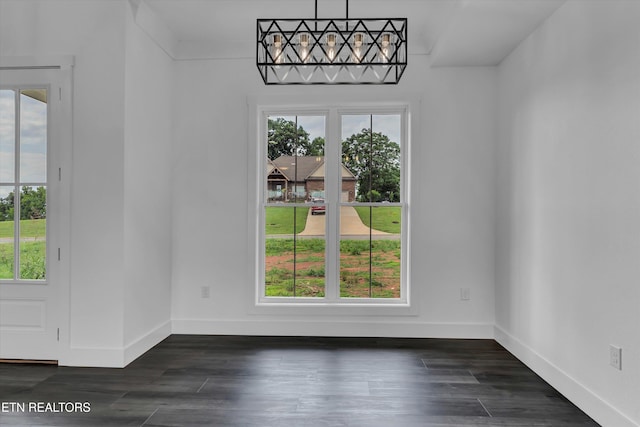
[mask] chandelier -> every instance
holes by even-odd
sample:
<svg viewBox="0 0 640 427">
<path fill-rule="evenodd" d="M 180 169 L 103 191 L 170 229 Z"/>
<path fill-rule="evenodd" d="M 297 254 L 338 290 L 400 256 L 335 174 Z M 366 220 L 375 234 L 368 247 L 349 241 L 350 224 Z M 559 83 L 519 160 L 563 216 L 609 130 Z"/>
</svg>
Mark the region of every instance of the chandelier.
<svg viewBox="0 0 640 427">
<path fill-rule="evenodd" d="M 346 0 L 346 12 L 345 19 L 317 19 L 317 0 L 315 1 L 315 19 L 257 19 L 257 66 L 265 85 L 292 84 L 397 84 L 405 70 L 407 65 L 407 18 L 396 18 L 356 19 L 348 17 L 348 0 Z"/>
</svg>

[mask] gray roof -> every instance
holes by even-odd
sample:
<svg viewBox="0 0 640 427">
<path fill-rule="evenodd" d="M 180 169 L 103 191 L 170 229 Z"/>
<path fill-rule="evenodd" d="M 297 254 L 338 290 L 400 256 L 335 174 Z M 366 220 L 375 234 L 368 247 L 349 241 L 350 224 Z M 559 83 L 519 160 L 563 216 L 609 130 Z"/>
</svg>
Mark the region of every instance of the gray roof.
<svg viewBox="0 0 640 427">
<path fill-rule="evenodd" d="M 324 156 L 281 156 L 271 161 L 271 162 L 285 177 L 289 181 L 299 182 L 304 181 L 315 171 L 324 164 Z"/>
<path fill-rule="evenodd" d="M 319 169 L 324 165 L 324 156 L 281 156 L 276 159 L 268 161 L 290 182 L 303 182 L 309 179 L 324 179 L 318 176 L 310 177 Z M 357 179 L 350 170 L 342 163 L 343 172 L 342 173 L 342 181 L 348 181 Z M 269 172 L 274 174 L 274 171 Z"/>
</svg>

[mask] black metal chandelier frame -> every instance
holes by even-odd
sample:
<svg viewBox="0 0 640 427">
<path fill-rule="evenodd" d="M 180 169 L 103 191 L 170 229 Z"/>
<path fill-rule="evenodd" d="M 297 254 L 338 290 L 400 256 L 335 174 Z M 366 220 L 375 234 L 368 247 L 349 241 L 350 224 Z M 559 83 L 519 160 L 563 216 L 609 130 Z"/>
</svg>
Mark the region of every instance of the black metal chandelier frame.
<svg viewBox="0 0 640 427">
<path fill-rule="evenodd" d="M 407 18 L 348 18 L 348 0 L 346 0 L 346 19 L 317 19 L 317 0 L 315 0 L 315 19 L 257 19 L 257 50 L 256 63 L 265 85 L 300 84 L 397 84 L 405 71 L 407 64 Z"/>
</svg>

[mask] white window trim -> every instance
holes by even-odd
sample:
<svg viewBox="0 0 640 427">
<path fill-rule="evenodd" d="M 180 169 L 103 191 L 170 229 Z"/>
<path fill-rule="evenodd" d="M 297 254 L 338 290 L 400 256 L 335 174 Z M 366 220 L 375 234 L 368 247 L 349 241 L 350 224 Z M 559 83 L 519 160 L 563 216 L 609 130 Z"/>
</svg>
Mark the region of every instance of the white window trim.
<svg viewBox="0 0 640 427">
<path fill-rule="evenodd" d="M 249 210 L 248 243 L 249 255 L 253 261 L 248 275 L 250 296 L 248 310 L 249 314 L 331 315 L 393 315 L 418 315 L 418 308 L 412 303 L 416 298 L 416 290 L 411 287 L 410 222 L 410 151 L 411 143 L 418 131 L 416 121 L 411 121 L 411 116 L 419 113 L 420 102 L 408 95 L 397 100 L 381 102 L 373 96 L 360 102 L 334 100 L 330 103 L 319 102 L 313 105 L 304 102 L 300 96 L 292 97 L 271 97 L 267 99 L 249 98 L 248 154 L 248 204 Z M 281 115 L 326 115 L 327 139 L 341 140 L 339 133 L 341 125 L 339 121 L 342 114 L 363 114 L 402 113 L 402 151 L 401 190 L 403 194 L 403 209 L 401 286 L 401 299 L 367 298 L 337 298 L 329 293 L 329 286 L 325 298 L 283 297 L 265 297 L 263 276 L 264 254 L 264 216 L 261 211 L 265 206 L 263 184 L 265 148 L 263 143 L 266 132 L 266 116 Z M 327 232 L 339 239 L 338 217 L 328 215 Z M 326 156 L 340 156 L 339 144 L 326 147 Z M 326 263 L 332 262 L 339 266 L 339 253 L 331 253 L 332 258 L 326 257 Z M 356 203 L 341 203 L 338 195 L 338 205 L 363 205 Z M 332 182 L 325 182 L 325 188 L 332 188 Z M 327 177 L 334 176 L 329 169 Z M 338 126 L 329 126 L 333 122 Z"/>
</svg>

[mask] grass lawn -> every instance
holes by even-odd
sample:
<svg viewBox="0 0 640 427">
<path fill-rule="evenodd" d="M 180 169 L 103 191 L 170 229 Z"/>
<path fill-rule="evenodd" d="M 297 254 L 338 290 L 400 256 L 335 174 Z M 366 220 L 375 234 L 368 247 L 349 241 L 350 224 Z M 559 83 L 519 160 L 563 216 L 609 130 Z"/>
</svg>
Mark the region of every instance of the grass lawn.
<svg viewBox="0 0 640 427">
<path fill-rule="evenodd" d="M 43 239 L 38 241 L 22 241 L 20 244 L 20 279 L 40 280 L 45 278 L 45 259 L 46 243 Z M 0 279 L 13 279 L 14 261 L 14 241 L 8 243 L 0 243 Z M 42 238 L 46 238 L 46 219 L 38 220 L 21 220 L 20 225 L 20 232 L 21 238 L 34 238 L 38 237 Z M 0 238 L 13 238 L 14 228 L 14 221 L 0 221 Z"/>
<path fill-rule="evenodd" d="M 20 226 L 20 231 L 21 237 L 46 237 L 46 219 L 40 219 L 38 220 L 21 220 Z M 0 238 L 8 238 L 13 237 L 14 227 L 14 221 L 0 221 Z"/>
<path fill-rule="evenodd" d="M 266 256 L 265 284 L 266 296 L 324 297 L 325 288 L 324 284 L 325 278 L 324 260 L 325 250 L 325 239 L 298 239 L 295 243 L 295 258 L 294 254 L 294 239 L 286 239 L 270 238 L 266 240 L 265 252 Z"/>
<path fill-rule="evenodd" d="M 372 221 L 370 221 L 369 214 L 369 207 L 359 206 L 355 208 L 360 218 L 365 225 L 373 229 L 393 234 L 400 234 L 401 230 L 401 207 L 397 206 L 379 207 L 374 207 L 372 210 Z"/>
<path fill-rule="evenodd" d="M 345 240 L 340 242 L 340 292 L 342 297 L 400 298 L 400 287 L 401 243 L 397 240 L 376 240 L 371 243 L 371 276 L 369 263 L 370 259 L 370 242 L 359 240 Z M 265 256 L 265 284 L 266 296 L 279 296 L 294 297 L 294 288 L 296 297 L 323 297 L 325 278 L 325 243 L 323 239 L 298 239 L 295 245 L 295 257 L 293 239 L 273 239 L 266 239 Z M 295 258 L 295 282 L 294 279 L 294 256 Z"/>
<path fill-rule="evenodd" d="M 266 207 L 265 229 L 266 235 L 281 234 L 293 234 L 294 218 L 294 211 L 296 214 L 296 224 L 295 235 L 303 231 L 305 227 L 309 208 L 303 207 Z"/>
<path fill-rule="evenodd" d="M 13 279 L 14 259 L 14 247 L 13 243 L 2 243 L 0 246 L 0 279 Z"/>
<path fill-rule="evenodd" d="M 20 247 L 20 278 L 30 280 L 41 280 L 45 278 L 45 268 L 46 270 L 45 258 L 46 242 L 42 241 L 36 242 L 21 242 Z M 0 243 L 0 279 L 13 279 L 14 261 L 14 243 Z"/>
</svg>

